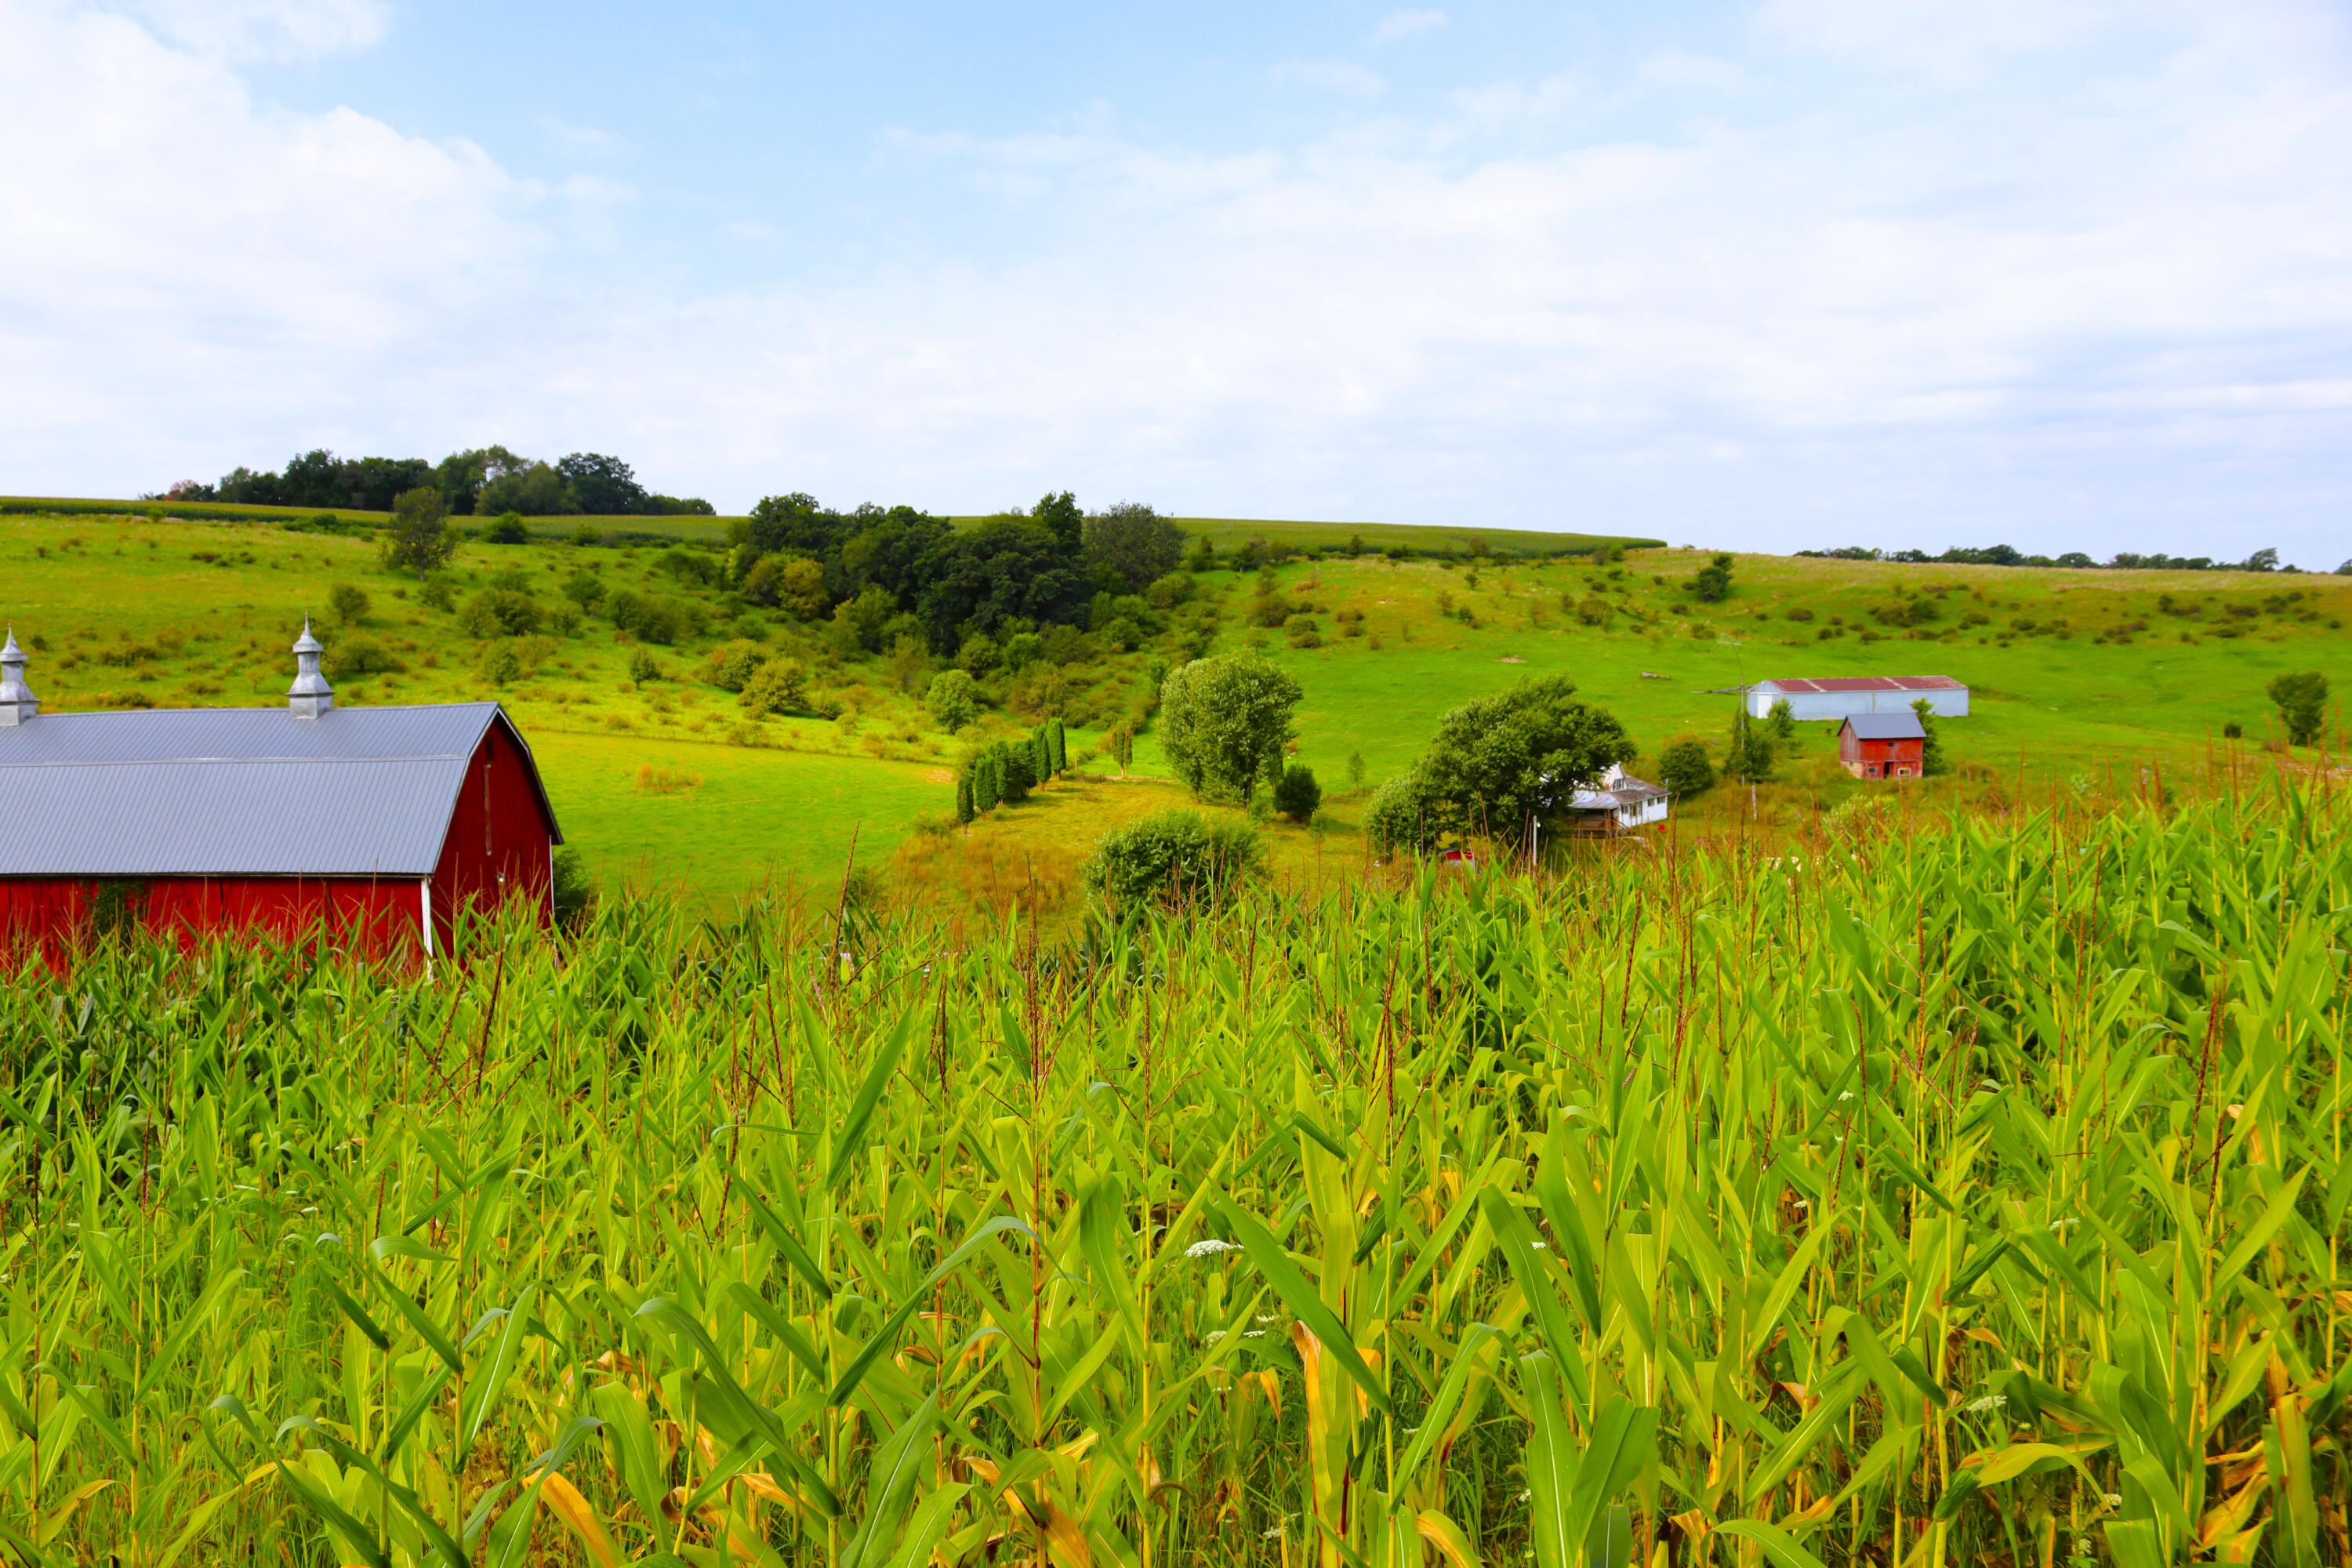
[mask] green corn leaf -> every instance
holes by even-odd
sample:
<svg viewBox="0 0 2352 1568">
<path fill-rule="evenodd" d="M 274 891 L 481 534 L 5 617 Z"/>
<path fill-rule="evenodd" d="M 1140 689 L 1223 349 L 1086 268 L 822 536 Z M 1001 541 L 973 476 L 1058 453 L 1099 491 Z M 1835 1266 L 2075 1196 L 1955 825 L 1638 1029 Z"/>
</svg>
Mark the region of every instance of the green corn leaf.
<svg viewBox="0 0 2352 1568">
<path fill-rule="evenodd" d="M 865 1147 L 866 1132 L 878 1102 L 896 1072 L 912 1032 L 916 1013 L 911 1007 L 902 1013 L 888 1037 L 877 1051 L 866 1079 L 851 1104 L 835 1144 L 825 1181 L 827 1190 L 838 1191 Z"/>
<path fill-rule="evenodd" d="M 1825 1568 L 1820 1558 L 1777 1526 L 1757 1521 L 1735 1520 L 1717 1525 L 1717 1532 L 1753 1542 L 1759 1546 L 1774 1568 Z"/>
<path fill-rule="evenodd" d="M 1498 1190 L 1489 1186 L 1481 1195 L 1481 1212 L 1504 1251 L 1553 1361 L 1554 1368 L 1566 1378 L 1578 1412 L 1589 1411 L 1591 1401 L 1575 1331 L 1528 1218 Z"/>
<path fill-rule="evenodd" d="M 524 1286 L 502 1321 L 489 1356 L 467 1391 L 470 1403 L 460 1435 L 458 1454 L 461 1466 L 472 1448 L 513 1371 L 531 1320 L 530 1310 L 539 1288 L 535 1282 Z"/>
<path fill-rule="evenodd" d="M 993 1237 L 1012 1230 L 1031 1237 L 1034 1246 L 1036 1237 L 1027 1226 L 1013 1216 L 1000 1215 L 981 1225 L 916 1288 L 841 1373 L 828 1396 L 828 1404 L 838 1405 L 845 1402 L 862 1382 L 867 1370 L 894 1342 L 932 1288 L 957 1271 Z"/>
<path fill-rule="evenodd" d="M 1342 1323 L 1273 1236 L 1261 1223 L 1221 1196 L 1215 1203 L 1216 1212 L 1284 1303 L 1334 1356 L 1375 1407 L 1384 1414 L 1393 1414 L 1387 1392 L 1370 1370 Z"/>
<path fill-rule="evenodd" d="M 806 1249 L 790 1226 L 756 1193 L 747 1188 L 743 1194 L 757 1221 L 790 1267 L 823 1298 L 829 1300 L 834 1294 L 833 1288 L 814 1258 Z"/>
<path fill-rule="evenodd" d="M 841 1559 L 842 1568 L 877 1568 L 899 1531 L 919 1476 L 932 1461 L 924 1447 L 935 1425 L 939 1401 L 935 1393 L 906 1418 L 877 1453 L 869 1469 L 866 1488 L 868 1512 Z"/>
</svg>

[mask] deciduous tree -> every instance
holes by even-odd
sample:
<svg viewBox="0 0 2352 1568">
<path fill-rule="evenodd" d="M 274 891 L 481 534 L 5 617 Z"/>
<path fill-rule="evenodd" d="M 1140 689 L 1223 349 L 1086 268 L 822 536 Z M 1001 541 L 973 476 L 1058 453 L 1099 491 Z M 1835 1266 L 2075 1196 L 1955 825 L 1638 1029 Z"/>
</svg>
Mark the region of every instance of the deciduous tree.
<svg viewBox="0 0 2352 1568">
<path fill-rule="evenodd" d="M 1291 734 L 1292 712 L 1302 693 L 1297 680 L 1261 656 L 1243 653 L 1194 660 L 1171 672 L 1162 686 L 1160 720 L 1163 747 L 1179 777 L 1200 797 L 1244 801 L 1257 779 L 1277 762 Z"/>
<path fill-rule="evenodd" d="M 387 569 L 415 571 L 420 576 L 446 565 L 456 555 L 460 540 L 448 522 L 446 502 L 437 487 L 420 486 L 401 493 L 394 501 L 392 527 L 383 545 L 383 557 Z"/>
</svg>

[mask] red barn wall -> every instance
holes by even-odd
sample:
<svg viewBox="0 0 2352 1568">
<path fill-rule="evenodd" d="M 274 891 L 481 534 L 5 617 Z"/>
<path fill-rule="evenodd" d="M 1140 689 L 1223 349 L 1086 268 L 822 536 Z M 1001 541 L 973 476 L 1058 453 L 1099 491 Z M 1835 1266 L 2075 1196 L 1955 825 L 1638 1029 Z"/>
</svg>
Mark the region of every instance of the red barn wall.
<svg viewBox="0 0 2352 1568">
<path fill-rule="evenodd" d="M 457 912 L 470 906 L 484 911 L 514 896 L 530 899 L 541 921 L 551 918 L 551 837 L 520 748 L 501 724 L 493 723 L 486 731 L 468 764 L 432 880 L 436 948 L 446 951 Z"/>
<path fill-rule="evenodd" d="M 377 956 L 417 951 L 425 902 L 418 879 L 305 878 L 173 878 L 137 879 L 142 885 L 142 924 L 192 947 L 211 935 L 250 931 L 286 940 L 325 931 L 333 941 L 354 934 L 361 948 Z M 551 919 L 552 837 L 521 748 L 502 724 L 492 723 L 478 744 L 458 793 L 430 885 L 435 952 L 448 952 L 458 911 L 470 908 L 486 910 L 510 898 L 526 898 L 541 921 Z M 64 963 L 86 927 L 98 881 L 80 878 L 0 878 L 0 957 L 40 950 L 55 963 Z"/>
<path fill-rule="evenodd" d="M 422 905 L 419 879 L 164 878 L 126 879 L 138 883 L 142 927 L 192 949 L 216 934 L 258 933 L 282 941 L 323 934 L 377 958 L 418 951 Z M 0 879 L 0 946 L 26 957 L 37 949 L 54 964 L 62 966 L 88 926 L 100 879 L 44 878 Z"/>
</svg>

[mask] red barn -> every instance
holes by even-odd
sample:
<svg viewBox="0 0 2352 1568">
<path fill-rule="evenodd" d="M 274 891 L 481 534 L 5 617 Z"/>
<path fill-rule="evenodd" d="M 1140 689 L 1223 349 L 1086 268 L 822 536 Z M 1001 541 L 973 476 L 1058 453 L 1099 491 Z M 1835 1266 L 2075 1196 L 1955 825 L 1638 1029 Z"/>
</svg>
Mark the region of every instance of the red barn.
<svg viewBox="0 0 2352 1568">
<path fill-rule="evenodd" d="M 562 839 L 528 745 L 498 703 L 336 710 L 307 625 L 295 648 L 299 669 L 286 709 L 110 711 L 41 715 L 12 635 L 0 653 L 0 806 L 10 828 L 0 842 L 0 949 L 66 949 L 92 921 L 130 921 L 189 941 L 226 931 L 350 935 L 373 952 L 446 951 L 457 913 L 521 897 L 544 919 L 551 910 L 553 847 Z"/>
<path fill-rule="evenodd" d="M 1841 762 L 1851 774 L 1864 779 L 1919 777 L 1922 773 L 1926 734 L 1918 713 L 1907 711 L 1851 715 L 1844 720 L 1839 731 Z"/>
</svg>

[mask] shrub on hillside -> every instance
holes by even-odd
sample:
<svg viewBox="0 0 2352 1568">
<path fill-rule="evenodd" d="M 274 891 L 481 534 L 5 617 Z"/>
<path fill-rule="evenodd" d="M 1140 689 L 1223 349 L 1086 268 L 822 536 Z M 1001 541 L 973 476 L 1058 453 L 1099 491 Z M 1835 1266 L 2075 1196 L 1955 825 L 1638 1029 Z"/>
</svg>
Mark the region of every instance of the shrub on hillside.
<svg viewBox="0 0 2352 1568">
<path fill-rule="evenodd" d="M 743 709 L 755 717 L 781 714 L 806 713 L 809 706 L 806 668 L 795 659 L 774 658 L 762 663 L 748 679 L 740 692 Z"/>
<path fill-rule="evenodd" d="M 2325 710 L 2329 693 L 2329 683 L 2326 674 L 2315 670 L 2276 675 L 2266 686 L 2266 692 L 2278 710 L 2290 745 L 2310 745 L 2316 742 L 2324 726 Z"/>
<path fill-rule="evenodd" d="M 479 639 L 526 635 L 538 631 L 543 622 L 541 607 L 535 597 L 519 589 L 494 586 L 483 589 L 469 601 L 460 624 L 468 635 Z"/>
<path fill-rule="evenodd" d="M 655 562 L 657 567 L 681 583 L 707 587 L 715 583 L 719 574 L 719 562 L 708 553 L 672 548 L 664 552 Z"/>
<path fill-rule="evenodd" d="M 1695 738 L 1683 738 L 1669 743 L 1659 754 L 1659 783 L 1677 795 L 1690 796 L 1701 794 L 1713 787 L 1717 779 L 1716 772 L 1704 742 Z"/>
<path fill-rule="evenodd" d="M 1120 910 L 1153 905 L 1170 908 L 1202 908 L 1223 903 L 1262 868 L 1264 851 L 1256 831 L 1245 823 L 1211 820 L 1199 812 L 1178 808 L 1161 811 L 1115 829 L 1104 837 L 1081 871 L 1085 885 Z"/>
<path fill-rule="evenodd" d="M 1385 782 L 1374 793 L 1365 814 L 1364 831 L 1374 854 L 1383 857 L 1400 853 L 1418 853 L 1427 848 L 1433 837 L 1429 803 L 1415 773 Z"/>
<path fill-rule="evenodd" d="M 493 686 L 503 686 L 521 678 L 522 670 L 520 659 L 509 639 L 501 639 L 485 644 L 476 658 L 475 669 L 481 679 Z"/>
<path fill-rule="evenodd" d="M 484 533 L 486 542 L 499 545 L 518 545 L 529 543 L 530 534 L 520 513 L 509 510 L 499 514 L 488 524 Z"/>
<path fill-rule="evenodd" d="M 645 643 L 670 645 L 690 637 L 698 626 L 701 616 L 694 607 L 663 598 L 625 591 L 611 595 L 606 603 L 607 613 L 616 629 L 627 632 Z"/>
<path fill-rule="evenodd" d="M 705 682 L 739 694 L 769 658 L 768 650 L 757 642 L 747 639 L 736 639 L 722 645 L 707 655 L 698 669 L 699 678 Z"/>
<path fill-rule="evenodd" d="M 950 668 L 940 672 L 932 679 L 926 698 L 926 705 L 935 721 L 944 730 L 952 732 L 971 722 L 978 710 L 978 686 L 971 675 L 961 668 Z"/>
<path fill-rule="evenodd" d="M 631 681 L 640 684 L 654 682 L 663 679 L 663 672 L 660 666 L 649 649 L 640 647 L 631 650 L 627 664 L 627 671 Z"/>
<path fill-rule="evenodd" d="M 1321 803 L 1321 789 L 1311 769 L 1303 763 L 1293 762 L 1285 768 L 1273 788 L 1274 809 L 1303 826 L 1312 820 Z"/>
<path fill-rule="evenodd" d="M 366 616 L 371 606 L 370 598 L 363 589 L 349 583 L 339 583 L 331 587 L 329 597 L 329 610 L 338 626 L 348 626 L 356 625 Z"/>
<path fill-rule="evenodd" d="M 375 638 L 362 635 L 341 639 L 329 647 L 323 664 L 331 677 L 341 679 L 374 674 L 399 672 L 403 667 L 387 647 Z"/>
<path fill-rule="evenodd" d="M 1718 603 L 1728 597 L 1732 587 L 1734 559 L 1729 553 L 1717 553 L 1696 574 L 1691 581 L 1691 590 L 1694 596 L 1704 603 Z"/>
<path fill-rule="evenodd" d="M 593 613 L 603 602 L 607 591 L 602 578 L 595 573 L 583 569 L 572 572 L 562 586 L 563 595 L 582 610 Z"/>
</svg>

